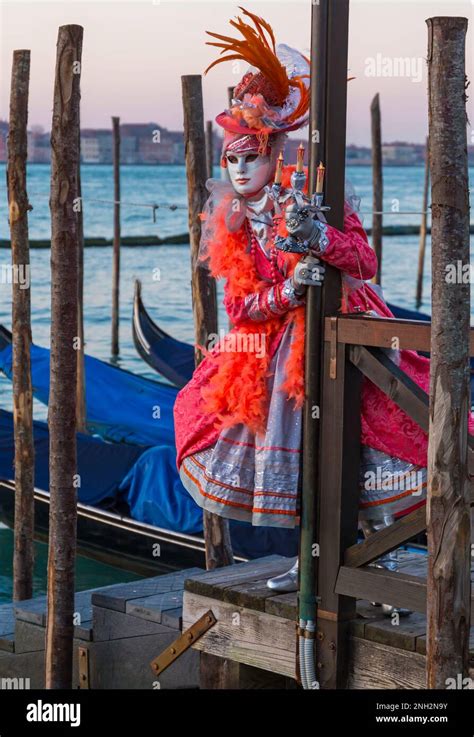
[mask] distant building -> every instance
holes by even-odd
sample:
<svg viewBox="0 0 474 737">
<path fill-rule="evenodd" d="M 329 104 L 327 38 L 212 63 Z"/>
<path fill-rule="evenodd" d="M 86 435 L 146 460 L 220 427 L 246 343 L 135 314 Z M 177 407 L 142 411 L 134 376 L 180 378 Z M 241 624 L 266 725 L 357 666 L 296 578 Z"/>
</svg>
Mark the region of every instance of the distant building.
<svg viewBox="0 0 474 737">
<path fill-rule="evenodd" d="M 184 131 L 170 131 L 154 122 L 148 123 L 125 123 L 120 126 L 121 150 L 121 164 L 163 165 L 185 164 Z M 111 128 L 94 129 L 85 127 L 81 132 L 81 163 L 86 164 L 111 164 L 113 160 L 113 144 Z M 425 158 L 425 145 L 400 141 L 383 143 L 382 152 L 384 166 L 410 166 L 423 165 Z M 51 157 L 50 132 L 45 132 L 41 126 L 32 126 L 28 133 L 28 163 L 49 163 Z M 346 148 L 346 161 L 347 165 L 371 166 L 371 147 L 348 144 Z M 285 163 L 295 165 L 297 148 L 303 142 L 307 155 L 308 139 L 291 139 L 287 141 L 285 152 Z M 7 162 L 8 122 L 0 120 L 0 162 Z M 222 133 L 218 127 L 214 126 L 213 146 L 214 150 L 214 164 L 219 164 L 222 144 Z M 469 164 L 474 167 L 474 145 L 468 147 Z"/>
<path fill-rule="evenodd" d="M 368 147 L 361 147 L 351 144 L 346 147 L 346 163 L 349 165 L 367 166 L 371 164 L 371 149 Z"/>
<path fill-rule="evenodd" d="M 108 164 L 112 163 L 112 133 L 110 129 L 81 129 L 81 162 L 88 164 Z"/>
<path fill-rule="evenodd" d="M 8 122 L 0 120 L 0 162 L 6 162 L 7 158 L 7 146 L 8 126 Z"/>
<path fill-rule="evenodd" d="M 27 143 L 28 147 L 27 151 L 28 161 L 32 163 L 50 163 L 51 158 L 50 134 L 44 132 L 44 129 L 40 126 L 34 126 L 28 131 L 27 138 Z"/>
<path fill-rule="evenodd" d="M 422 164 L 425 159 L 425 146 L 422 144 L 411 144 L 403 142 L 395 142 L 382 145 L 382 156 L 384 165 L 409 166 Z"/>
</svg>

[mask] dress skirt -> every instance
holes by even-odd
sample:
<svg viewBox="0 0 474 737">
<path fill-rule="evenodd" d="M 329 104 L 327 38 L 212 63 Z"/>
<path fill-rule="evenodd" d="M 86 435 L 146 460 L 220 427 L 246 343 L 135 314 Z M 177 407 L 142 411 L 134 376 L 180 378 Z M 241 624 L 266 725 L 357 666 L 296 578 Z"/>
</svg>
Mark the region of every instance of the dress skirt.
<svg viewBox="0 0 474 737">
<path fill-rule="evenodd" d="M 297 523 L 298 507 L 298 491 L 300 470 L 302 413 L 280 388 L 285 379 L 284 367 L 288 358 L 292 334 L 292 323 L 288 323 L 271 363 L 271 371 L 268 381 L 269 408 L 266 433 L 256 435 L 242 424 L 223 429 L 214 445 L 184 458 L 180 470 L 181 479 L 185 487 L 200 506 L 221 516 L 249 522 L 256 526 L 294 527 Z"/>
<path fill-rule="evenodd" d="M 255 526 L 267 526 L 292 528 L 299 523 L 299 495 L 302 429 L 302 413 L 280 388 L 285 378 L 285 365 L 289 355 L 293 323 L 288 323 L 271 363 L 271 372 L 268 381 L 269 408 L 267 429 L 264 434 L 255 434 L 242 424 L 222 429 L 215 444 L 184 458 L 179 471 L 184 486 L 201 507 L 220 516 L 248 522 Z M 360 519 L 382 521 L 388 516 L 396 516 L 407 512 L 426 499 L 426 469 L 362 445 L 359 483 Z"/>
</svg>

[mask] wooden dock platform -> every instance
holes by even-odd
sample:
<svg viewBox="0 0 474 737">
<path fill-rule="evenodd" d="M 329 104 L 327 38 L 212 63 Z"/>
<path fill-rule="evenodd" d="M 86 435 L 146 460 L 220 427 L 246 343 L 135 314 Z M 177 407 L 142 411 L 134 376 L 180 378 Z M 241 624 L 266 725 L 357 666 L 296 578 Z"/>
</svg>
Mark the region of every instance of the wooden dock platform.
<svg viewBox="0 0 474 737">
<path fill-rule="evenodd" d="M 73 687 L 92 689 L 166 689 L 197 688 L 199 684 L 199 655 L 189 650 L 158 679 L 150 667 L 151 659 L 158 655 L 180 635 L 182 620 L 182 604 L 184 579 L 199 572 L 198 567 L 187 570 L 76 593 L 75 604 Z M 44 688 L 46 615 L 46 596 L 42 596 L 29 600 L 0 606 L 0 680 L 5 679 L 10 688 Z M 86 665 L 78 663 L 83 657 Z M 29 685 L 24 687 L 25 679 Z"/>
<path fill-rule="evenodd" d="M 266 587 L 266 579 L 288 570 L 288 559 L 276 555 L 264 559 L 194 575 L 186 580 L 183 604 L 183 629 L 188 628 L 210 608 L 219 621 L 195 643 L 194 648 L 208 655 L 226 659 L 238 664 L 296 680 L 296 644 L 297 594 L 277 594 Z M 350 620 L 346 687 L 350 689 L 410 689 L 425 688 L 426 648 L 426 616 L 417 611 L 398 620 L 383 615 L 380 608 L 367 601 L 357 600 L 357 618 Z M 423 554 L 401 551 L 400 574 L 426 578 L 427 557 Z M 229 678 L 220 687 L 243 688 L 239 668 L 229 668 Z M 471 628 L 471 661 L 474 666 L 474 628 Z"/>
</svg>

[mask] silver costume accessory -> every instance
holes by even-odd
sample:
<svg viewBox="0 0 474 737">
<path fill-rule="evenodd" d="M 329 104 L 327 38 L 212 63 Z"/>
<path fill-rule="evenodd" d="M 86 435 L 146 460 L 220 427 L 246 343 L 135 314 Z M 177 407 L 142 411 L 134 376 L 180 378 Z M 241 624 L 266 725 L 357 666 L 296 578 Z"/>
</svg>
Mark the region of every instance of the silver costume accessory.
<svg viewBox="0 0 474 737">
<path fill-rule="evenodd" d="M 281 184 L 274 184 L 267 189 L 268 195 L 275 201 L 275 209 L 281 212 L 281 205 L 292 199 L 296 207 L 291 212 L 287 218 L 286 223 L 289 235 L 287 237 L 277 236 L 275 240 L 276 248 L 285 252 L 300 253 L 305 254 L 315 249 L 320 253 L 324 251 L 329 242 L 327 237 L 324 213 L 331 209 L 323 204 L 323 194 L 314 194 L 309 198 L 303 191 L 306 181 L 306 173 L 294 171 L 291 176 L 291 188 L 282 192 Z M 310 218 L 313 225 L 310 234 L 305 238 L 298 233 L 302 225 Z"/>
<path fill-rule="evenodd" d="M 267 587 L 272 590 L 282 593 L 289 593 L 297 591 L 298 587 L 298 557 L 292 566 L 287 572 L 274 577 L 267 580 Z"/>
</svg>

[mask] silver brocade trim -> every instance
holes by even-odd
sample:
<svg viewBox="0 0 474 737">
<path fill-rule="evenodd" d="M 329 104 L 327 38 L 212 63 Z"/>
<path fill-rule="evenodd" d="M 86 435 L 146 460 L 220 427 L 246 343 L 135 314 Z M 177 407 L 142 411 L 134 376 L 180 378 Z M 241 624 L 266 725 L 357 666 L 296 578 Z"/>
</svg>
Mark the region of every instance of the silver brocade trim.
<svg viewBox="0 0 474 737">
<path fill-rule="evenodd" d="M 282 295 L 294 306 L 299 306 L 304 304 L 304 300 L 303 300 L 297 295 L 296 290 L 291 277 L 286 279 L 282 288 Z"/>
<path fill-rule="evenodd" d="M 275 295 L 275 287 L 271 287 L 268 293 L 268 297 L 267 299 L 269 308 L 272 313 L 279 315 L 283 311 L 279 307 L 276 302 Z"/>
<path fill-rule="evenodd" d="M 251 320 L 259 321 L 264 320 L 266 316 L 259 308 L 259 293 L 254 293 L 246 296 L 244 302 L 246 308 L 249 316 Z"/>
<path fill-rule="evenodd" d="M 319 220 L 315 222 L 320 234 L 316 245 L 316 249 L 318 253 L 324 253 L 324 252 L 329 244 L 329 239 L 327 235 L 327 225 Z"/>
</svg>

